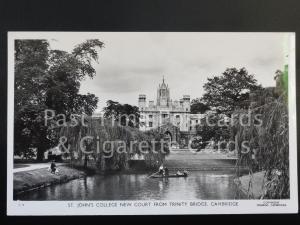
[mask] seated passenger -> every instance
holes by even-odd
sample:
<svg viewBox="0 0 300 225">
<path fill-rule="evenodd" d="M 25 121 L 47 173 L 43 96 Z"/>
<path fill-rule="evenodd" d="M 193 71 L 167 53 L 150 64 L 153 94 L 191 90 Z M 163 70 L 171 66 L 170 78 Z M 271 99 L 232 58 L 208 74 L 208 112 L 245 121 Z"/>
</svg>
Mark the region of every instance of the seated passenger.
<svg viewBox="0 0 300 225">
<path fill-rule="evenodd" d="M 169 176 L 169 170 L 166 166 L 164 170 L 165 174 L 163 175 L 168 176 Z"/>
<path fill-rule="evenodd" d="M 183 175 L 183 173 L 178 170 L 176 173 L 176 175 Z"/>
<path fill-rule="evenodd" d="M 161 175 L 165 174 L 164 173 L 164 169 L 163 164 L 159 167 L 159 169 L 158 173 Z"/>
</svg>

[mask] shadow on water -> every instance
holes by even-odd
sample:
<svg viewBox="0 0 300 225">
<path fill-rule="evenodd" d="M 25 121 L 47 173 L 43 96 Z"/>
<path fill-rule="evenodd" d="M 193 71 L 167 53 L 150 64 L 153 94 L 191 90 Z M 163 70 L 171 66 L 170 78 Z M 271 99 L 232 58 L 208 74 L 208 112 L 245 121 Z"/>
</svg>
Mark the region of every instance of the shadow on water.
<svg viewBox="0 0 300 225">
<path fill-rule="evenodd" d="M 217 199 L 235 199 L 237 191 L 233 180 L 234 178 L 234 174 L 229 172 L 203 171 L 198 171 L 196 172 L 191 172 L 188 177 L 174 178 L 164 178 L 152 179 L 148 177 L 148 174 L 122 174 L 100 175 L 94 175 L 81 179 L 73 180 L 67 183 L 51 186 L 41 189 L 21 194 L 17 198 L 20 200 L 103 200 L 168 200 Z"/>
</svg>

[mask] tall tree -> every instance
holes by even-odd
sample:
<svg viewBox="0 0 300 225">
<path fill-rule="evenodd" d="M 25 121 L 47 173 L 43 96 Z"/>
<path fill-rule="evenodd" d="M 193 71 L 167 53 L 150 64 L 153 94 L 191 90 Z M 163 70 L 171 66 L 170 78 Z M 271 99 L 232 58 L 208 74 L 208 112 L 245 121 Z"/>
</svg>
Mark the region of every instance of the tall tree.
<svg viewBox="0 0 300 225">
<path fill-rule="evenodd" d="M 220 76 L 216 76 L 212 78 L 208 78 L 208 82 L 204 86 L 205 93 L 201 100 L 206 104 L 214 108 L 220 112 L 223 112 L 229 114 L 237 107 L 247 107 L 250 103 L 246 101 L 249 99 L 249 93 L 257 90 L 261 89 L 261 86 L 257 84 L 257 81 L 251 73 L 250 75 L 245 68 L 238 69 L 234 68 L 229 68 Z"/>
<path fill-rule="evenodd" d="M 205 117 L 201 119 L 200 124 L 196 126 L 196 132 L 199 137 L 201 137 L 200 142 L 201 140 L 201 144 L 200 147 L 203 148 L 212 140 L 217 141 L 224 140 L 228 140 L 230 135 L 229 130 L 227 125 L 226 127 L 224 122 L 225 116 L 221 114 L 215 113 L 209 113 Z M 219 125 L 224 123 L 224 126 Z M 223 121 L 219 124 L 217 123 L 221 121 Z"/>
<path fill-rule="evenodd" d="M 121 104 L 118 102 L 110 100 L 107 101 L 107 105 L 108 106 L 104 107 L 104 117 L 112 119 L 120 124 L 120 125 L 125 126 L 138 127 L 139 125 L 139 116 L 140 118 L 138 107 L 127 104 Z"/>
<path fill-rule="evenodd" d="M 279 70 L 276 71 L 274 79 L 276 80 L 276 93 L 279 95 L 284 95 L 286 103 L 288 100 L 288 65 L 285 65 L 284 69 L 283 71 Z"/>
<path fill-rule="evenodd" d="M 55 136 L 55 132 L 44 125 L 44 113 L 45 109 L 55 110 L 56 114 L 63 113 L 67 117 L 72 113 L 80 114 L 84 113 L 90 115 L 95 109 L 97 105 L 98 99 L 95 95 L 89 93 L 85 95 L 79 94 L 80 82 L 86 77 L 94 78 L 95 74 L 95 70 L 91 63 L 98 60 L 98 56 L 97 49 L 102 48 L 104 44 L 98 40 L 89 40 L 76 46 L 72 53 L 58 50 L 50 50 L 48 40 L 16 40 L 15 45 L 15 75 L 16 79 L 15 84 L 15 130 L 14 134 L 15 138 L 15 153 L 19 154 L 27 152 L 31 148 L 37 148 L 37 153 L 38 161 L 42 159 L 44 151 L 56 144 Z"/>
<path fill-rule="evenodd" d="M 47 72 L 49 66 L 47 62 L 49 55 L 49 43 L 45 40 L 15 40 L 15 90 L 14 137 L 14 152 L 19 155 L 23 154 L 26 156 L 31 155 L 33 147 L 38 147 L 39 144 L 47 146 L 50 144 L 50 140 L 40 138 L 40 136 L 47 136 L 47 128 L 41 123 L 42 119 L 42 112 L 47 108 L 44 101 L 44 94 L 42 86 L 43 80 Z"/>
<path fill-rule="evenodd" d="M 204 113 L 208 110 L 210 110 L 210 107 L 204 103 L 202 102 L 200 98 L 196 98 L 191 101 L 191 113 L 195 114 L 199 113 L 203 114 Z"/>
</svg>

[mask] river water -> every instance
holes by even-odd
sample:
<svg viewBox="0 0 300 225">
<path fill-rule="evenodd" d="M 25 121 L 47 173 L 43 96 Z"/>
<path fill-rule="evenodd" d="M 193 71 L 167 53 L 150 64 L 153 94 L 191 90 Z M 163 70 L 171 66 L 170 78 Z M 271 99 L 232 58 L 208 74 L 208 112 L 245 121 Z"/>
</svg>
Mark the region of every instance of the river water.
<svg viewBox="0 0 300 225">
<path fill-rule="evenodd" d="M 15 199 L 24 200 L 31 200 L 35 201 L 42 200 L 181 200 L 204 199 L 235 199 L 237 195 L 236 185 L 233 183 L 234 174 L 229 172 L 203 171 L 191 172 L 187 178 L 163 178 L 154 179 L 148 178 L 148 174 L 127 174 L 97 175 L 91 176 L 81 179 L 73 180 L 66 183 L 47 187 L 18 195 Z"/>
</svg>

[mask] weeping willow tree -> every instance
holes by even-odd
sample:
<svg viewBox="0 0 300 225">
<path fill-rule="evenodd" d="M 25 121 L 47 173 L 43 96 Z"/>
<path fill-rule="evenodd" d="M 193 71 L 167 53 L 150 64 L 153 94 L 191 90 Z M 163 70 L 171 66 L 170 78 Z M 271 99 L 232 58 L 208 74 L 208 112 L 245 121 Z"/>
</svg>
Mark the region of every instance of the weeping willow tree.
<svg viewBox="0 0 300 225">
<path fill-rule="evenodd" d="M 255 100 L 250 108 L 250 126 L 242 126 L 237 119 L 235 121 L 231 131 L 233 136 L 236 138 L 238 147 L 237 176 L 240 176 L 239 169 L 241 166 L 245 166 L 249 169 L 250 180 L 248 190 L 248 194 L 252 192 L 253 177 L 253 173 L 260 171 L 264 171 L 264 175 L 262 187 L 263 192 L 260 198 L 273 199 L 286 199 L 290 197 L 289 172 L 289 133 L 288 122 L 287 89 L 282 88 L 280 94 L 278 91 L 278 87 L 275 89 L 268 89 L 263 92 L 258 93 L 251 98 Z M 250 151 L 242 151 L 242 143 L 247 141 Z M 248 111 L 238 111 L 234 113 L 241 115 L 244 113 L 248 113 Z M 260 115 L 260 124 L 255 119 L 255 115 Z M 275 90 L 275 94 L 269 93 Z M 276 90 L 279 95 L 280 96 L 276 96 Z"/>
<path fill-rule="evenodd" d="M 129 160 L 135 155 L 143 155 L 145 160 L 146 168 L 155 168 L 163 161 L 166 154 L 168 154 L 168 146 L 161 142 L 163 135 L 155 131 L 142 132 L 135 128 L 127 126 L 113 125 L 108 121 L 103 121 L 96 119 L 88 118 L 84 124 L 80 123 L 76 126 L 72 127 L 71 125 L 62 127 L 60 131 L 60 137 L 65 137 L 67 141 L 64 146 L 68 147 L 72 165 L 73 164 L 88 167 L 102 171 L 127 170 L 129 169 Z"/>
</svg>

